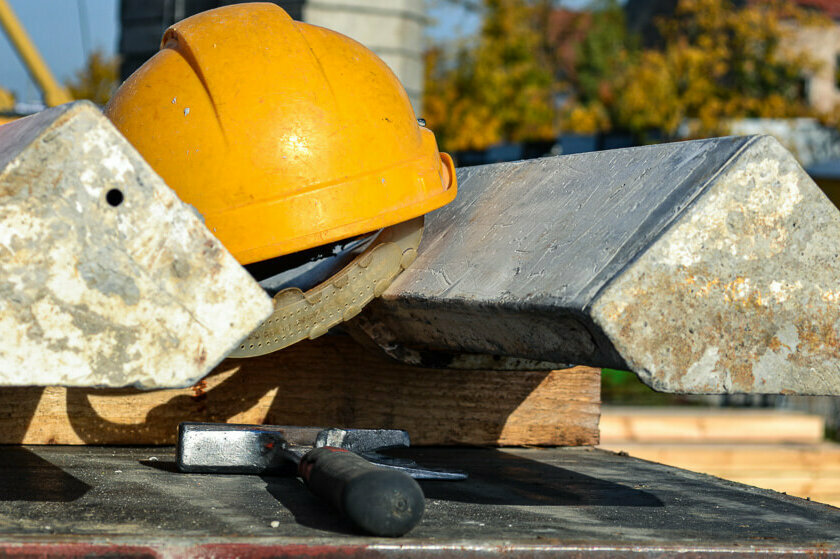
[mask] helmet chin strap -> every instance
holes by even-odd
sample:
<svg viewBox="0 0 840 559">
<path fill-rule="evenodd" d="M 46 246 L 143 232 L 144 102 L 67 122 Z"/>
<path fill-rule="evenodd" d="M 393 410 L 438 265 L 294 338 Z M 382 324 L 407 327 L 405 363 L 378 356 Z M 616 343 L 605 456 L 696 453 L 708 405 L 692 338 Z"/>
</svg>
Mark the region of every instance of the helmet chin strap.
<svg viewBox="0 0 840 559">
<path fill-rule="evenodd" d="M 354 317 L 374 298 L 380 296 L 402 270 L 409 266 L 416 257 L 423 231 L 423 216 L 385 228 L 372 238 L 352 239 L 342 244 L 334 258 L 317 258 L 266 277 L 262 281 L 279 286 L 292 283 L 304 285 L 328 269 L 335 269 L 342 260 L 339 255 L 344 255 L 344 261 L 355 255 L 341 270 L 305 292 L 298 286 L 282 288 L 274 296 L 274 312 L 268 319 L 248 336 L 228 357 L 241 358 L 263 355 L 285 348 L 301 340 L 318 338 L 333 327 Z M 310 272 L 320 264 L 326 267 L 315 274 Z"/>
<path fill-rule="evenodd" d="M 284 289 L 295 287 L 303 291 L 310 289 L 325 281 L 346 266 L 356 257 L 371 245 L 382 230 L 376 232 L 319 246 L 314 248 L 256 263 L 245 265 L 246 269 L 269 295 L 273 296 Z"/>
</svg>

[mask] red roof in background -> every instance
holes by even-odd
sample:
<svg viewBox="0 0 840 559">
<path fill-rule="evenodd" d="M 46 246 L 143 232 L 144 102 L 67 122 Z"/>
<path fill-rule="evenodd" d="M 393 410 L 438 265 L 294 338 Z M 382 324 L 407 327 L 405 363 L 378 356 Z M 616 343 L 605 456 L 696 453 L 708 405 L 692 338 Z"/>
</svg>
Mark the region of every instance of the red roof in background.
<svg viewBox="0 0 840 559">
<path fill-rule="evenodd" d="M 813 8 L 821 11 L 830 17 L 835 18 L 840 18 L 840 0 L 795 0 L 799 5 L 805 7 Z"/>
<path fill-rule="evenodd" d="M 840 0 L 794 0 L 794 2 L 802 7 L 815 9 L 834 19 L 840 19 Z"/>
<path fill-rule="evenodd" d="M 557 8 L 550 13 L 548 24 L 549 41 L 554 45 L 554 55 L 561 71 L 570 76 L 574 74 L 575 61 L 577 50 L 577 45 L 583 40 L 591 25 L 591 13 L 584 11 L 578 11 L 561 8 Z"/>
</svg>

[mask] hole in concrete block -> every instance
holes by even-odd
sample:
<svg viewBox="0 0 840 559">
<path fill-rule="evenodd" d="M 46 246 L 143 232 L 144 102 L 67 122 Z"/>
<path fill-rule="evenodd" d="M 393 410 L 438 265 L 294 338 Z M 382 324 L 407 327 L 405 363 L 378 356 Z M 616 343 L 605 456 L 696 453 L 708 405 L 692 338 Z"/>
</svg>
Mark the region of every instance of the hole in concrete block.
<svg viewBox="0 0 840 559">
<path fill-rule="evenodd" d="M 109 205 L 116 207 L 120 205 L 124 201 L 124 196 L 122 192 L 118 189 L 115 188 L 110 190 L 106 193 L 106 200 Z"/>
</svg>

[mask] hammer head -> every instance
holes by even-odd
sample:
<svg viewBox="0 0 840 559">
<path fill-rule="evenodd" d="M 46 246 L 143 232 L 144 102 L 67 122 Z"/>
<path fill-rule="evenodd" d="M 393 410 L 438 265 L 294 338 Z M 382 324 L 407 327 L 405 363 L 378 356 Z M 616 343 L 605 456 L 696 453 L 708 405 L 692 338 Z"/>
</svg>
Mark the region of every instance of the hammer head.
<svg viewBox="0 0 840 559">
<path fill-rule="evenodd" d="M 370 462 L 386 468 L 401 470 L 416 479 L 461 480 L 468 476 L 462 472 L 422 467 L 412 460 L 379 454 L 380 450 L 409 447 L 410 441 L 407 431 L 388 429 L 354 429 L 185 422 L 180 424 L 177 451 L 178 470 L 187 473 L 293 475 L 302 456 L 314 448 L 327 447 L 341 448 L 358 454 Z"/>
</svg>

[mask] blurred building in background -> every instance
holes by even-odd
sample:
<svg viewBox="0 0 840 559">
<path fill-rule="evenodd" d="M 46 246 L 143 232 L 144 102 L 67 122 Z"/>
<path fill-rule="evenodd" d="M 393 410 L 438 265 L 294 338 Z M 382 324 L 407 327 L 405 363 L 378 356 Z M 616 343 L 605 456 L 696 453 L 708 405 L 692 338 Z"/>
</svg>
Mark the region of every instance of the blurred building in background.
<svg viewBox="0 0 840 559">
<path fill-rule="evenodd" d="M 275 0 L 274 3 L 285 9 L 293 19 L 329 28 L 349 36 L 371 49 L 387 63 L 401 81 L 411 99 L 415 111 L 420 115 L 423 84 L 424 29 L 427 23 L 425 2 L 416 0 L 331 0 L 324 2 L 316 0 Z M 119 53 L 122 59 L 120 76 L 123 81 L 158 50 L 162 33 L 172 23 L 206 10 L 241 2 L 221 0 L 120 0 L 120 28 Z"/>
<path fill-rule="evenodd" d="M 816 26 L 801 26 L 791 23 L 792 32 L 790 40 L 793 49 L 807 53 L 822 64 L 817 70 L 806 78 L 805 93 L 809 102 L 817 111 L 830 112 L 840 101 L 840 2 L 833 0 L 799 0 L 800 4 L 811 7 L 830 18 L 834 25 Z"/>
</svg>

